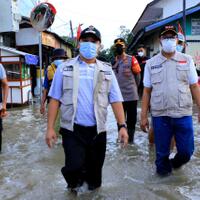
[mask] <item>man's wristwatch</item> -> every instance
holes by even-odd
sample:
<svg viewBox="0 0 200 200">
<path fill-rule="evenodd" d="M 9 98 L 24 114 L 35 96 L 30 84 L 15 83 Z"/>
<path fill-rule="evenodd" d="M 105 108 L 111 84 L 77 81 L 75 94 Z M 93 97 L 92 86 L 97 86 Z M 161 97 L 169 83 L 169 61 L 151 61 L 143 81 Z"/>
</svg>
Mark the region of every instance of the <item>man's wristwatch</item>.
<svg viewBox="0 0 200 200">
<path fill-rule="evenodd" d="M 126 123 L 120 124 L 117 123 L 118 130 L 119 132 L 121 128 L 126 128 L 127 130 L 127 126 Z"/>
</svg>

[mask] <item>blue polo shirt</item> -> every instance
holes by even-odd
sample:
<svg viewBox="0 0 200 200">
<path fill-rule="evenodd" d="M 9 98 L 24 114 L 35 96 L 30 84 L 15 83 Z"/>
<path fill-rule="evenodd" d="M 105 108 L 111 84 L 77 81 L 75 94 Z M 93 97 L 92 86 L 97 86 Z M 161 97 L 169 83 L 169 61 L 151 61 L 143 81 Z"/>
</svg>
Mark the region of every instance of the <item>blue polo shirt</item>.
<svg viewBox="0 0 200 200">
<path fill-rule="evenodd" d="M 96 64 L 88 64 L 83 61 L 82 62 L 79 58 L 79 69 L 80 73 L 79 78 L 79 86 L 77 104 L 77 109 L 75 117 L 75 123 L 85 126 L 91 126 L 96 125 L 96 122 L 94 110 L 93 96 L 94 92 L 94 83 L 93 83 L 95 67 Z M 52 98 L 60 101 L 61 96 L 62 98 L 63 76 L 60 70 L 56 70 L 52 84 L 48 95 Z M 108 97 L 110 103 L 118 102 L 122 102 L 123 100 L 116 78 L 113 72 L 112 73 L 112 81 L 111 86 Z"/>
</svg>

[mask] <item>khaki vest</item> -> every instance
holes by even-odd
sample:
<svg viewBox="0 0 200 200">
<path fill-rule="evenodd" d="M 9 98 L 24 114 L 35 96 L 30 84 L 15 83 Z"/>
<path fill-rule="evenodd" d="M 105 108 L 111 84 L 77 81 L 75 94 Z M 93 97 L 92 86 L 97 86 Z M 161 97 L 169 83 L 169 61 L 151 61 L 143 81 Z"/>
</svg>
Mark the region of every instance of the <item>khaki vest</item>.
<svg viewBox="0 0 200 200">
<path fill-rule="evenodd" d="M 190 63 L 192 62 L 192 58 L 190 56 L 180 53 L 176 52 L 173 58 L 167 59 L 160 54 L 159 54 L 148 61 L 147 66 L 149 68 L 152 86 L 152 90 L 150 102 L 151 108 L 151 112 L 153 116 L 166 116 L 175 117 L 180 118 L 178 117 L 188 116 L 192 115 L 192 97 L 190 89 L 189 80 Z"/>
<path fill-rule="evenodd" d="M 65 63 L 62 64 L 61 71 L 63 75 L 63 94 L 61 98 L 61 108 L 60 106 L 61 114 L 61 127 L 65 128 L 69 130 L 73 131 L 74 122 L 77 106 L 78 91 L 79 79 L 79 62 L 78 57 L 72 59 L 68 59 Z M 109 104 L 108 94 L 110 90 L 112 77 L 112 68 L 104 63 L 96 60 L 97 65 L 96 66 L 94 76 L 94 87 L 95 85 L 94 94 L 94 110 L 96 119 L 97 129 L 98 133 L 106 131 L 107 108 Z"/>
</svg>

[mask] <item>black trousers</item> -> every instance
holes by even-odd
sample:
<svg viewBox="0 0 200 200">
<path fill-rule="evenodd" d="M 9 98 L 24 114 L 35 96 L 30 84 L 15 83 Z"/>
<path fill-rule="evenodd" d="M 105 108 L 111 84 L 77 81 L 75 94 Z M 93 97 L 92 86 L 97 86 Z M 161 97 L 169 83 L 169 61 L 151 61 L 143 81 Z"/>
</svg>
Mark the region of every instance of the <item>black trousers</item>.
<svg viewBox="0 0 200 200">
<path fill-rule="evenodd" d="M 3 128 L 2 123 L 2 118 L 0 118 L 0 153 L 2 149 L 2 132 Z"/>
<path fill-rule="evenodd" d="M 123 106 L 125 114 L 126 121 L 128 130 L 135 130 L 135 128 L 137 120 L 137 101 L 125 101 L 124 103 L 123 101 Z"/>
<path fill-rule="evenodd" d="M 62 173 L 67 183 L 69 188 L 74 188 L 82 185 L 85 180 L 88 184 L 90 189 L 94 189 L 101 186 L 102 180 L 102 169 L 105 157 L 106 147 L 106 132 L 103 132 L 97 135 L 97 130 L 96 126 L 90 127 L 86 127 L 75 124 L 73 132 L 63 128 L 60 129 L 60 133 L 62 136 L 63 145 L 65 156 L 65 166 L 61 170 Z"/>
</svg>

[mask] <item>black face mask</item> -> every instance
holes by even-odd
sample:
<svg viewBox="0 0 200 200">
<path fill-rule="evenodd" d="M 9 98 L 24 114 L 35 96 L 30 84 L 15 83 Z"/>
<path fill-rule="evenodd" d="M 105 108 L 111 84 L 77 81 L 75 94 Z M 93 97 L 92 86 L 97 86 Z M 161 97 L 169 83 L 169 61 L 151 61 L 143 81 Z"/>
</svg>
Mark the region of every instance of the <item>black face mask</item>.
<svg viewBox="0 0 200 200">
<path fill-rule="evenodd" d="M 121 46 L 116 46 L 116 47 L 115 51 L 117 55 L 122 55 L 123 51 L 123 47 Z"/>
</svg>

